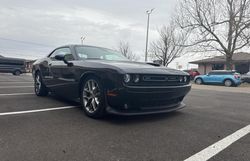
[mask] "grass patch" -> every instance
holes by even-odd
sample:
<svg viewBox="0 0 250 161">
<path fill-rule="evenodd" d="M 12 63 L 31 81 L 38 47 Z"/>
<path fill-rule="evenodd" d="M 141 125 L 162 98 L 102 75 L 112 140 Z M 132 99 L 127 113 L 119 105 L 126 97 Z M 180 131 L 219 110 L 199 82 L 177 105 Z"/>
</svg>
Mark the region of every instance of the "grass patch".
<svg viewBox="0 0 250 161">
<path fill-rule="evenodd" d="M 239 86 L 242 87 L 250 87 L 250 83 L 243 83 Z"/>
</svg>

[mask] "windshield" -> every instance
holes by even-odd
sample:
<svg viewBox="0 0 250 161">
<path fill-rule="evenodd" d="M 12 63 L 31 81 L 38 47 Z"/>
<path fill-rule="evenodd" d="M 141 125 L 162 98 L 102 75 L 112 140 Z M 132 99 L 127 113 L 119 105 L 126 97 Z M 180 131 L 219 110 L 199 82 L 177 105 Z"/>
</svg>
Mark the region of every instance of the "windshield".
<svg viewBox="0 0 250 161">
<path fill-rule="evenodd" d="M 97 47 L 83 46 L 78 46 L 80 47 L 76 47 L 76 53 L 79 57 L 81 59 L 99 59 L 115 61 L 127 61 L 129 60 L 120 53 L 116 51 L 104 48 Z"/>
</svg>

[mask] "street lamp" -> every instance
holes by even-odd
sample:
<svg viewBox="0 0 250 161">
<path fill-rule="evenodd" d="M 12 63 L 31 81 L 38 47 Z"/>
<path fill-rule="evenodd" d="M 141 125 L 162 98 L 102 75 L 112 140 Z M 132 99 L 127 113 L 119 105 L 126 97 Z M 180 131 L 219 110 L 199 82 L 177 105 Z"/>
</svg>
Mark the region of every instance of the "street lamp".
<svg viewBox="0 0 250 161">
<path fill-rule="evenodd" d="M 83 46 L 83 41 L 84 41 L 86 37 L 82 36 L 81 37 L 81 43 Z"/>
<path fill-rule="evenodd" d="M 154 8 L 150 10 L 147 10 L 146 12 L 148 16 L 147 23 L 147 29 L 146 40 L 146 44 L 145 57 L 145 62 L 147 62 L 148 50 L 148 41 L 149 27 L 150 14 L 153 12 Z"/>
</svg>

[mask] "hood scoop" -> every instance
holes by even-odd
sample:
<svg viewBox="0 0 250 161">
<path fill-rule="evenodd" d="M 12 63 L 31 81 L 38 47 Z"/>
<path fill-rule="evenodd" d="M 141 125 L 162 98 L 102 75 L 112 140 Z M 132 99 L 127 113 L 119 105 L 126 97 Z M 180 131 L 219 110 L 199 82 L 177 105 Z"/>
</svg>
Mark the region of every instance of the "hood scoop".
<svg viewBox="0 0 250 161">
<path fill-rule="evenodd" d="M 160 66 L 162 65 L 158 64 L 149 62 L 145 63 L 153 66 L 161 67 Z"/>
</svg>

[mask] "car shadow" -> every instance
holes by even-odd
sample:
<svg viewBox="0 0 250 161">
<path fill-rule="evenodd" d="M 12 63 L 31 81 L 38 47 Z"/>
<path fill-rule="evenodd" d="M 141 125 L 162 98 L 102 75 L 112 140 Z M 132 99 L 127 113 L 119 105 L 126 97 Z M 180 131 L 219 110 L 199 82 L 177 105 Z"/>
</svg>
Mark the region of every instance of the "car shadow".
<svg viewBox="0 0 250 161">
<path fill-rule="evenodd" d="M 57 95 L 53 94 L 50 93 L 48 97 L 48 98 L 61 102 L 71 106 L 79 106 L 80 108 L 80 104 L 78 100 L 67 99 L 67 98 Z"/>
<path fill-rule="evenodd" d="M 184 115 L 184 113 L 180 111 L 172 111 L 174 112 L 165 113 L 153 114 L 141 115 L 127 116 L 110 114 L 106 114 L 103 118 L 96 119 L 88 118 L 91 119 L 93 121 L 101 122 L 105 122 L 110 124 L 119 125 L 125 125 L 138 123 L 155 122 L 159 121 L 172 119 Z M 67 99 L 63 97 L 56 95 L 50 94 L 49 96 L 50 98 L 64 103 L 71 106 L 75 106 L 79 107 L 76 109 L 78 110 L 84 114 L 84 112 L 81 108 L 80 105 L 79 100 L 73 100 Z M 85 116 L 87 117 L 86 114 Z"/>
<path fill-rule="evenodd" d="M 105 116 L 107 117 L 102 118 L 102 122 L 103 121 L 113 124 L 119 125 L 123 125 L 139 123 L 153 122 L 157 122 L 159 121 L 172 119 L 178 117 L 179 117 L 184 114 L 185 113 L 183 113 L 179 111 L 175 111 L 175 112 L 166 113 L 154 114 L 143 115 L 129 116 L 113 115 L 109 114 Z"/>
</svg>

